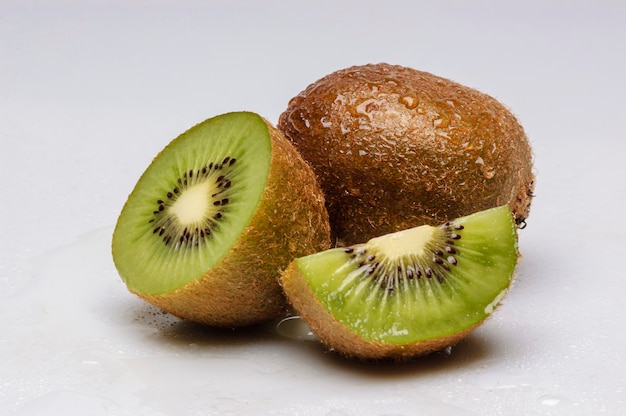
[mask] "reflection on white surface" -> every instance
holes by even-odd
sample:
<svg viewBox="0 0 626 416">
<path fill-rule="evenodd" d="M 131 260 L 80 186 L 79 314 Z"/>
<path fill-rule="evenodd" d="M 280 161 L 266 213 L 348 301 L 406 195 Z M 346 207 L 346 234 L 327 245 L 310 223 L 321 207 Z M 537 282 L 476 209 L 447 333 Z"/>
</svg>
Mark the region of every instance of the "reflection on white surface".
<svg viewBox="0 0 626 416">
<path fill-rule="evenodd" d="M 53 250 L 35 261 L 33 287 L 25 294 L 4 299 L 1 316 L 5 324 L 1 347 L 8 359 L 1 397 L 9 409 L 18 415 L 37 414 L 139 414 L 164 415 L 175 414 L 183 401 L 189 414 L 255 414 L 259 407 L 277 415 L 355 415 L 412 414 L 413 408 L 439 415 L 479 415 L 486 408 L 493 414 L 512 405 L 531 411 L 558 409 L 563 415 L 574 409 L 592 409 L 603 404 L 585 402 L 584 393 L 599 395 L 587 386 L 567 386 L 567 377 L 553 375 L 540 368 L 551 366 L 550 358 L 528 351 L 516 357 L 520 350 L 510 346 L 524 341 L 531 333 L 517 326 L 518 321 L 497 311 L 494 319 L 472 336 L 452 349 L 401 365 L 387 363 L 367 364 L 347 360 L 326 351 L 297 317 L 243 330 L 210 329 L 172 317 L 143 302 L 126 291 L 108 256 L 112 228 L 103 228 L 84 235 L 74 244 Z"/>
</svg>

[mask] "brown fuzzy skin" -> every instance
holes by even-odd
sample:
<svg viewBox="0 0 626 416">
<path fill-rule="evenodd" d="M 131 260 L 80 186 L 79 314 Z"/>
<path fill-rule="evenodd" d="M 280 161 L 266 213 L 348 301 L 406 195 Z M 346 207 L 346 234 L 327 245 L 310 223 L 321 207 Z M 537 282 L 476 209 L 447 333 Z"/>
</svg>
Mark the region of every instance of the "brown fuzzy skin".
<svg viewBox="0 0 626 416">
<path fill-rule="evenodd" d="M 523 129 L 511 112 L 492 97 L 449 80 L 409 68 L 384 64 L 351 67 L 335 72 L 313 83 L 291 101 L 279 120 L 278 127 L 313 167 L 325 193 L 332 231 L 340 246 L 361 243 L 373 237 L 424 224 L 436 224 L 477 211 L 509 203 L 518 224 L 523 223 L 529 213 L 534 185 L 533 165 L 531 147 Z"/>
<path fill-rule="evenodd" d="M 282 134 L 267 122 L 272 142 L 272 161 L 266 188 L 254 216 L 235 244 L 221 260 L 203 276 L 173 292 L 161 295 L 138 295 L 145 300 L 178 317 L 213 326 L 228 327 L 248 326 L 284 315 L 288 305 L 279 283 L 279 274 L 293 258 L 325 250 L 330 246 L 330 229 L 323 196 L 313 172 Z"/>
<path fill-rule="evenodd" d="M 401 361 L 438 351 L 455 344 L 465 337 L 481 324 L 468 329 L 445 337 L 401 345 L 377 342 L 364 339 L 335 319 L 318 301 L 310 285 L 302 275 L 295 261 L 293 261 L 282 274 L 281 281 L 284 291 L 292 305 L 314 334 L 330 349 L 344 356 L 364 360 L 384 360 Z"/>
</svg>

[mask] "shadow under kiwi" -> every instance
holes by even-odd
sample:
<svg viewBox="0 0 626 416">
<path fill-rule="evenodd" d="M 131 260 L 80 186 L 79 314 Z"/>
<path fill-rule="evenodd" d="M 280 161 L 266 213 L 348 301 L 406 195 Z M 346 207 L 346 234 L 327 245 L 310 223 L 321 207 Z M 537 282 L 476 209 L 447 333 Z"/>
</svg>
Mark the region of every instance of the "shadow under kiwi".
<svg viewBox="0 0 626 416">
<path fill-rule="evenodd" d="M 272 338 L 272 328 L 271 323 L 259 324 L 238 328 L 210 326 L 178 318 L 152 305 L 146 303 L 134 310 L 136 315 L 135 324 L 155 331 L 156 338 L 171 345 L 187 346 L 192 344 L 200 348 L 214 348 L 252 345 L 268 341 Z"/>
<path fill-rule="evenodd" d="M 483 337 L 474 334 L 470 334 L 454 346 L 422 356 L 401 361 L 389 360 L 365 360 L 350 358 L 326 349 L 320 343 L 318 350 L 320 359 L 333 366 L 348 372 L 356 373 L 363 376 L 379 379 L 395 379 L 406 377 L 424 376 L 440 372 L 447 372 L 456 368 L 472 367 L 476 363 L 490 358 L 490 343 Z"/>
<path fill-rule="evenodd" d="M 346 357 L 336 352 L 328 350 L 321 342 L 311 335 L 299 339 L 282 334 L 278 329 L 280 323 L 295 316 L 240 328 L 213 327 L 177 318 L 147 303 L 135 309 L 137 316 L 135 323 L 156 330 L 157 338 L 170 345 L 186 346 L 193 344 L 197 348 L 209 350 L 271 344 L 283 347 L 288 344 L 313 365 L 329 366 L 340 370 L 380 379 L 391 378 L 422 376 L 455 368 L 470 367 L 481 360 L 490 359 L 490 343 L 487 339 L 474 332 L 452 347 L 423 356 L 398 362 L 391 360 L 363 360 Z"/>
</svg>

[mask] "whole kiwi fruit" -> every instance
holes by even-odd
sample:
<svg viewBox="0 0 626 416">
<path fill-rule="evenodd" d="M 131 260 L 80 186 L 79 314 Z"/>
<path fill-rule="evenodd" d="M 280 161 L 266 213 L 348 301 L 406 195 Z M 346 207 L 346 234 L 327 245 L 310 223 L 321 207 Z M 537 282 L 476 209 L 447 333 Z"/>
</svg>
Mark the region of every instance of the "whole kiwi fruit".
<svg viewBox="0 0 626 416">
<path fill-rule="evenodd" d="M 524 225 L 529 213 L 534 186 L 533 164 L 531 147 L 523 128 L 513 114 L 497 100 L 476 90 L 435 75 L 410 68 L 382 63 L 356 66 L 334 72 L 316 81 L 291 100 L 279 119 L 278 127 L 312 166 L 325 194 L 333 236 L 338 246 L 362 242 L 378 235 L 390 233 L 422 224 L 433 224 L 508 203 L 514 214 L 516 223 Z"/>
<path fill-rule="evenodd" d="M 158 154 L 139 179 L 120 213 L 112 239 L 113 260 L 121 277 L 131 292 L 175 316 L 213 326 L 234 327 L 250 325 L 281 316 L 288 306 L 278 280 L 280 272 L 295 257 L 327 249 L 330 244 L 330 230 L 323 196 L 313 172 L 289 141 L 273 126 L 259 115 L 249 112 L 233 112 L 211 118 L 193 127 L 175 139 Z"/>
</svg>

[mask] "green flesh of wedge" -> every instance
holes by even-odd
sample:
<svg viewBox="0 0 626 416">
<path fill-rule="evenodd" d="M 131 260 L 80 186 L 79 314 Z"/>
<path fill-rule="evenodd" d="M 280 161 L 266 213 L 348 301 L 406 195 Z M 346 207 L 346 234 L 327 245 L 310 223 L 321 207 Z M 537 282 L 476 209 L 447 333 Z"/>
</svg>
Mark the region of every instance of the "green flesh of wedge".
<svg viewBox="0 0 626 416">
<path fill-rule="evenodd" d="M 113 237 L 113 255 L 118 271 L 130 289 L 140 294 L 161 294 L 170 292 L 200 277 L 216 264 L 233 245 L 250 221 L 262 197 L 270 170 L 272 146 L 268 127 L 260 116 L 252 113 L 240 112 L 217 116 L 193 127 L 171 142 L 154 160 L 141 177 L 129 197 L 120 215 Z"/>
<path fill-rule="evenodd" d="M 439 227 L 423 226 L 375 238 L 366 243 L 346 248 L 337 248 L 297 259 L 296 263 L 305 280 L 309 283 L 317 299 L 334 318 L 363 339 L 399 345 L 447 336 L 473 327 L 481 322 L 492 312 L 504 295 L 511 282 L 518 256 L 517 233 L 511 212 L 506 205 L 457 219 Z"/>
</svg>

